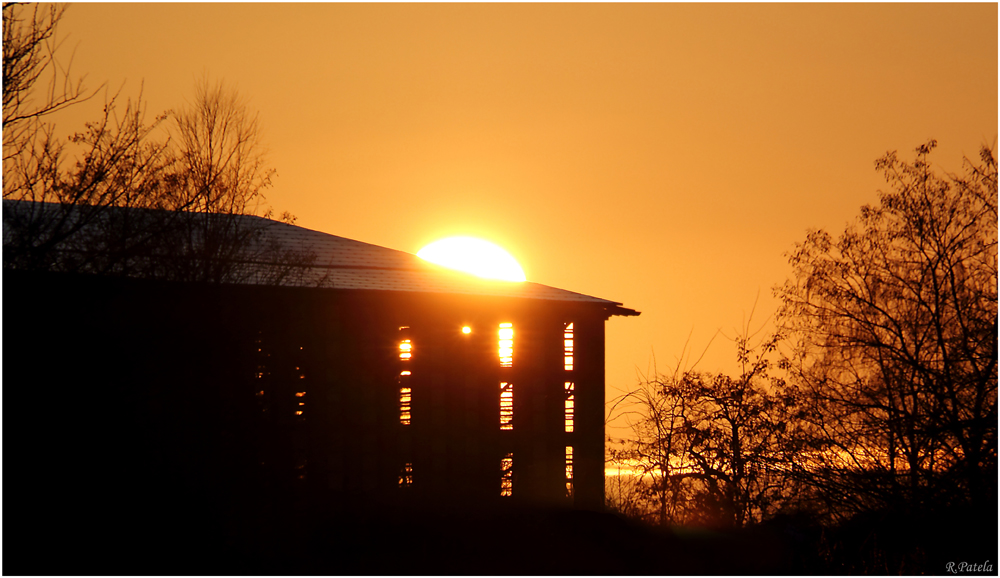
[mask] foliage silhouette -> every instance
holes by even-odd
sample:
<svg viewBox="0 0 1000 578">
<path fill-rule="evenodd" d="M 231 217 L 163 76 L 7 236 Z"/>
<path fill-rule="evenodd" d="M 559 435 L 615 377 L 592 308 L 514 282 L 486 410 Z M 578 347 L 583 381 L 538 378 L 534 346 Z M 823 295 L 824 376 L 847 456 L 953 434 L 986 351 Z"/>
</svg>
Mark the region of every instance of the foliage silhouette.
<svg viewBox="0 0 1000 578">
<path fill-rule="evenodd" d="M 878 205 L 862 207 L 860 217 L 836 239 L 824 231 L 814 231 L 788 255 L 794 276 L 775 290 L 782 302 L 778 319 L 791 340 L 790 381 L 802 410 L 795 416 L 805 437 L 808 479 L 824 498 L 827 512 L 837 518 L 867 510 L 996 503 L 997 349 L 997 165 L 993 149 L 982 148 L 979 164 L 966 161 L 964 176 L 936 174 L 928 159 L 935 141 L 918 147 L 915 162 L 902 162 L 893 151 L 875 162 L 889 184 Z"/>
<path fill-rule="evenodd" d="M 613 510 L 663 526 L 732 528 L 779 533 L 790 552 L 810 551 L 813 555 L 788 561 L 795 571 L 813 573 L 944 573 L 949 562 L 996 560 L 996 529 L 990 517 L 997 507 L 997 163 L 993 147 L 982 147 L 978 161 L 965 160 L 963 175 L 939 173 L 928 160 L 937 143 L 931 141 L 917 148 L 915 161 L 905 162 L 892 151 L 874 163 L 889 184 L 876 205 L 862 207 L 859 217 L 837 237 L 815 230 L 788 255 L 793 275 L 774 291 L 780 301 L 775 334 L 753 348 L 745 336 L 736 339 L 739 377 L 683 371 L 641 379 L 639 388 L 614 401 L 615 410 L 630 416 L 635 439 L 609 443 L 610 463 L 636 475 L 609 477 L 607 500 Z M 984 512 L 989 517 L 986 532 L 972 522 Z"/>
<path fill-rule="evenodd" d="M 248 111 L 246 102 L 233 89 L 204 80 L 197 86 L 194 103 L 175 114 L 166 111 L 147 123 L 142 96 L 122 104 L 119 92 L 106 101 L 102 116 L 65 140 L 57 138 L 49 116 L 54 112 L 92 96 L 57 58 L 58 43 L 56 30 L 65 8 L 30 8 L 16 4 L 4 4 L 4 201 L 4 226 L 4 267 L 17 270 L 75 272 L 220 283 L 255 280 L 280 283 L 300 278 L 316 257 L 309 251 L 288 251 L 266 235 L 267 221 L 240 217 L 248 215 L 272 216 L 263 195 L 275 172 L 266 162 L 257 117 Z M 164 135 L 161 130 L 172 124 L 178 136 L 174 141 Z M 280 217 L 287 222 L 295 220 L 287 212 Z M 48 87 L 40 82 L 52 74 Z"/>
<path fill-rule="evenodd" d="M 784 381 L 771 375 L 773 355 L 781 338 L 774 334 L 752 347 L 748 336 L 736 337 L 737 359 L 742 371 L 738 377 L 692 371 L 675 371 L 673 375 L 662 375 L 643 381 L 637 389 L 624 395 L 617 403 L 631 413 L 634 440 L 621 440 L 620 446 L 611 448 L 611 462 L 637 471 L 631 496 L 615 496 L 633 500 L 630 506 L 633 511 L 649 510 L 645 516 L 660 525 L 693 523 L 726 528 L 741 528 L 766 519 L 783 500 L 783 488 L 789 473 L 789 441 L 785 433 L 789 406 L 779 393 Z"/>
</svg>

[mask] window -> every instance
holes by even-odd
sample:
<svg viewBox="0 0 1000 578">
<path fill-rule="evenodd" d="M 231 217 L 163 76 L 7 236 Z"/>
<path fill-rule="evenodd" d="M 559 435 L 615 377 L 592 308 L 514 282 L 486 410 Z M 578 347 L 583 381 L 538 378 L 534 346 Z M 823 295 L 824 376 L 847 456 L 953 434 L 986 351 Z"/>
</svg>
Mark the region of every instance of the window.
<svg viewBox="0 0 1000 578">
<path fill-rule="evenodd" d="M 506 382 L 500 382 L 500 430 L 513 430 L 513 396 L 512 383 Z"/>
<path fill-rule="evenodd" d="M 305 391 L 299 391 L 295 393 L 296 400 L 294 415 L 303 420 L 305 419 L 304 413 L 305 407 Z M 301 383 L 301 380 L 306 380 L 306 375 L 302 366 L 294 366 L 294 373 L 297 379 L 300 380 L 299 387 L 304 389 L 305 383 Z M 301 353 L 304 347 L 300 347 L 297 353 L 299 358 L 301 358 Z"/>
<path fill-rule="evenodd" d="M 564 369 L 571 372 L 574 368 L 574 323 L 571 322 L 564 325 Z"/>
<path fill-rule="evenodd" d="M 500 493 L 501 497 L 508 497 L 512 496 L 512 492 L 513 484 L 512 485 L 513 464 L 512 453 L 507 453 L 501 460 L 501 482 Z"/>
<path fill-rule="evenodd" d="M 564 428 L 565 432 L 574 432 L 575 395 L 575 386 L 574 382 L 564 382 Z"/>
<path fill-rule="evenodd" d="M 300 391 L 295 393 L 296 401 L 297 404 L 296 407 L 295 415 L 299 416 L 303 415 L 305 407 L 305 401 L 306 391 Z"/>
<path fill-rule="evenodd" d="M 406 462 L 400 471 L 398 481 L 398 487 L 403 488 L 407 488 L 413 486 L 413 466 L 412 462 Z"/>
<path fill-rule="evenodd" d="M 513 341 L 513 333 L 512 323 L 500 323 L 498 334 L 499 339 L 498 344 L 498 353 L 501 367 L 512 367 Z"/>
<path fill-rule="evenodd" d="M 565 483 L 566 497 L 571 498 L 573 495 L 573 446 L 565 446 Z"/>
<path fill-rule="evenodd" d="M 410 425 L 412 417 L 412 388 L 410 379 L 412 374 L 411 370 L 407 369 L 400 370 L 398 378 L 399 394 L 399 420 L 401 425 Z M 413 344 L 409 336 L 409 326 L 399 327 L 401 334 L 401 338 L 398 345 L 401 367 L 409 367 L 413 354 Z"/>
<path fill-rule="evenodd" d="M 402 425 L 411 425 L 411 411 L 412 391 L 410 387 L 403 385 L 409 381 L 404 381 L 407 376 L 400 375 L 400 382 L 401 385 L 399 389 L 400 421 Z"/>
</svg>

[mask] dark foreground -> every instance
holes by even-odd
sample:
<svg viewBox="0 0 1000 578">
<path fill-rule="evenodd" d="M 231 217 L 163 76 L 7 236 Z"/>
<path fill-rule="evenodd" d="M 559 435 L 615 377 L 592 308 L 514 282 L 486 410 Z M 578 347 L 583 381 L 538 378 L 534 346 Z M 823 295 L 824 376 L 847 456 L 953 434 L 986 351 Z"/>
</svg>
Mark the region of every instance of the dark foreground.
<svg viewBox="0 0 1000 578">
<path fill-rule="evenodd" d="M 284 518 L 228 520 L 217 517 L 201 518 L 188 508 L 141 509 L 102 519 L 96 507 L 90 519 L 36 520 L 31 533 L 20 533 L 16 520 L 30 510 L 5 493 L 3 567 L 4 575 L 484 575 L 615 575 L 950 574 L 948 562 L 987 565 L 961 574 L 996 574 L 996 513 L 985 513 L 979 525 L 967 525 L 968 518 L 934 527 L 925 525 L 931 520 L 869 518 L 840 529 L 822 531 L 800 520 L 787 519 L 737 533 L 694 529 L 656 530 L 608 513 L 520 509 L 501 510 L 490 515 L 465 512 L 377 512 L 347 514 L 326 521 Z"/>
</svg>

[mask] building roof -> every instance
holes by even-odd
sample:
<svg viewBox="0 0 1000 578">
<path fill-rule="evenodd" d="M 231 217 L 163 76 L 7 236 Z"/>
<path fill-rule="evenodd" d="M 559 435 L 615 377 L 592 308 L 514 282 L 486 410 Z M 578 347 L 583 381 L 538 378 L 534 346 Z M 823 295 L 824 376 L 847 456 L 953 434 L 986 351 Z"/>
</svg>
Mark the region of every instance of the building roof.
<svg viewBox="0 0 1000 578">
<path fill-rule="evenodd" d="M 274 282 L 273 269 L 284 265 L 273 261 L 290 258 L 297 263 L 295 274 L 281 277 L 281 285 L 342 289 L 493 296 L 596 304 L 603 307 L 607 315 L 639 315 L 636 311 L 621 307 L 621 303 L 531 282 L 515 282 L 484 279 L 433 264 L 413 254 L 251 215 L 225 215 L 226 227 L 259 232 L 268 250 L 247 252 L 239 258 L 244 274 L 237 283 L 265 284 Z M 45 203 L 27 203 L 4 200 L 4 245 L 9 244 L 12 219 L 33 215 L 50 218 L 57 214 L 70 216 L 71 222 L 83 218 L 75 207 Z M 106 223 L 127 212 L 133 220 L 167 214 L 161 211 L 112 208 L 84 225 L 83 239 L 91 239 L 95 236 L 87 230 L 100 231 L 115 229 Z M 65 251 L 78 251 L 79 241 L 62 243 Z M 191 213 L 192 218 L 220 216 Z M 159 258 L 146 253 L 143 259 Z"/>
<path fill-rule="evenodd" d="M 413 254 L 274 221 L 267 221 L 267 230 L 272 239 L 279 240 L 282 247 L 295 251 L 312 252 L 315 256 L 312 274 L 304 279 L 300 284 L 308 285 L 318 282 L 324 287 L 371 290 L 480 295 L 561 301 L 586 302 L 604 305 L 610 315 L 638 315 L 635 311 L 621 307 L 621 303 L 532 282 L 516 282 L 483 279 L 470 274 L 456 271 L 431 263 Z"/>
</svg>

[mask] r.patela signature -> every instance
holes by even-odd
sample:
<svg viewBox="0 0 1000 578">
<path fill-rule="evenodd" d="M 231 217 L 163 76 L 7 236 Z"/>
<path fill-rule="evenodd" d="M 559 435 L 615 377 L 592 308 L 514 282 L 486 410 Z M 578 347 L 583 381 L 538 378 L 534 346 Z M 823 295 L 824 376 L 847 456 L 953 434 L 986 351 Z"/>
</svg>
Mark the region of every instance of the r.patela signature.
<svg viewBox="0 0 1000 578">
<path fill-rule="evenodd" d="M 989 560 L 988 560 L 980 564 L 964 562 L 948 562 L 946 565 L 946 572 L 953 574 L 979 572 L 993 572 L 993 567 Z"/>
</svg>

